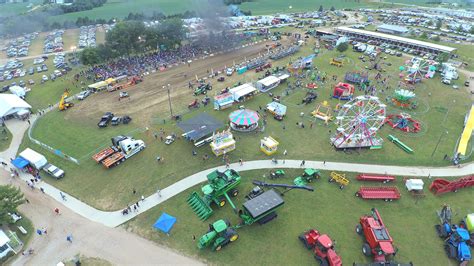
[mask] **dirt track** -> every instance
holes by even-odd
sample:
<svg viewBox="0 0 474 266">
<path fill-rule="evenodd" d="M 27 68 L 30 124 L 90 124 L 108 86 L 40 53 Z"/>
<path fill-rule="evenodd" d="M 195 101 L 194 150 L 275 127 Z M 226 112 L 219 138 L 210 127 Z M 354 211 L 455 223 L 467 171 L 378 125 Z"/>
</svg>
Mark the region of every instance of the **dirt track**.
<svg viewBox="0 0 474 266">
<path fill-rule="evenodd" d="M 169 84 L 171 85 L 171 95 L 173 98 L 173 108 L 182 110 L 186 105 L 187 101 L 191 101 L 194 97 L 188 87 L 189 80 L 195 81 L 196 74 L 199 78 L 206 77 L 212 68 L 214 71 L 224 69 L 224 66 L 230 66 L 234 63 L 241 63 L 245 58 L 250 59 L 256 57 L 265 50 L 265 44 L 272 42 L 263 42 L 256 45 L 252 45 L 238 50 L 223 54 L 216 55 L 194 61 L 189 65 L 184 65 L 174 66 L 162 72 L 151 73 L 145 77 L 143 82 L 133 87 L 128 88 L 124 90 L 129 92 L 130 98 L 118 101 L 118 91 L 114 92 L 102 92 L 92 96 L 78 104 L 76 108 L 71 109 L 66 115 L 66 119 L 79 117 L 90 118 L 95 120 L 105 112 L 110 111 L 121 115 L 126 114 L 132 116 L 136 122 L 142 125 L 146 125 L 154 114 L 162 113 L 168 110 L 167 91 L 163 86 Z M 224 88 L 224 84 L 219 84 L 215 79 L 210 81 L 214 87 L 214 91 Z M 236 73 L 230 79 L 226 77 L 226 85 L 229 85 L 238 80 Z M 202 95 L 195 98 L 202 98 Z"/>
<path fill-rule="evenodd" d="M 31 242 L 26 249 L 34 248 L 34 255 L 20 255 L 10 264 L 15 265 L 55 265 L 60 261 L 68 261 L 79 253 L 88 257 L 97 257 L 108 261 L 114 265 L 176 264 L 187 265 L 200 265 L 199 261 L 186 257 L 127 231 L 122 228 L 110 228 L 88 220 L 66 208 L 61 208 L 58 203 L 49 197 L 44 195 L 37 189 L 31 191 L 22 181 L 20 186 L 31 203 L 21 205 L 19 210 L 33 222 L 35 229 L 46 228 L 49 234 L 40 236 L 34 233 Z M 0 168 L 0 184 L 8 184 L 10 179 L 9 174 Z M 71 233 L 73 237 L 72 243 L 67 242 L 65 237 Z M 53 210 L 57 207 L 61 209 L 61 215 L 56 215 Z M 11 184 L 18 186 L 20 181 L 16 180 Z"/>
</svg>

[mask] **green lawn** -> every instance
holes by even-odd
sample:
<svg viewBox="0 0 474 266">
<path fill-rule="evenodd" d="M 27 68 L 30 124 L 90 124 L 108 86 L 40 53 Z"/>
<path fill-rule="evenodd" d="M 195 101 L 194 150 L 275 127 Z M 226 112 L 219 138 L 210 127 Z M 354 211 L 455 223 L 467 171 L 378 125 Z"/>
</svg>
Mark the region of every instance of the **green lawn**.
<svg viewBox="0 0 474 266">
<path fill-rule="evenodd" d="M 353 196 L 361 185 L 380 186 L 361 182 L 354 180 L 355 174 L 347 174 L 351 182 L 344 190 L 340 190 L 336 184 L 327 182 L 329 172 L 323 172 L 321 180 L 311 183 L 316 191 L 292 190 L 284 195 L 285 204 L 277 211 L 279 218 L 262 226 L 255 224 L 237 230 L 240 238 L 219 252 L 213 252 L 209 250 L 200 250 L 196 247 L 199 237 L 205 233 L 209 223 L 219 219 L 229 219 L 232 225 L 239 224 L 239 219 L 232 210 L 229 204 L 220 209 L 214 206 L 214 215 L 202 222 L 185 202 L 190 192 L 200 190 L 199 186 L 190 189 L 137 217 L 124 226 L 127 230 L 131 230 L 146 238 L 180 251 L 190 256 L 199 258 L 210 264 L 223 265 L 314 265 L 315 261 L 310 251 L 303 247 L 297 237 L 304 231 L 313 228 L 329 235 L 336 243 L 336 250 L 341 257 L 345 266 L 354 262 L 369 263 L 360 250 L 364 241 L 354 230 L 360 216 L 370 213 L 371 208 L 378 209 L 399 251 L 395 259 L 400 262 L 412 262 L 416 265 L 454 265 L 455 261 L 449 261 L 443 250 L 443 241 L 437 237 L 433 225 L 439 221 L 435 213 L 445 203 L 450 204 L 455 214 L 453 220 L 457 221 L 473 211 L 472 202 L 468 199 L 474 196 L 472 189 L 467 189 L 437 197 L 426 190 L 429 180 L 424 181 L 426 197 L 417 201 L 407 192 L 400 177 L 395 184 L 401 192 L 402 198 L 398 201 L 387 203 L 383 201 L 365 201 Z M 240 193 L 235 199 L 234 204 L 240 209 L 245 200 L 243 196 L 255 186 L 250 183 L 253 179 L 262 180 L 262 174 L 269 175 L 269 171 L 249 171 L 240 173 L 243 181 L 239 188 Z M 169 236 L 155 230 L 151 227 L 163 211 L 178 218 Z M 303 170 L 288 169 L 284 178 L 276 182 L 288 184 Z M 191 238 L 194 234 L 197 239 L 195 243 Z"/>
<path fill-rule="evenodd" d="M 0 152 L 6 150 L 10 145 L 12 139 L 12 135 L 10 131 L 5 127 L 0 126 Z"/>
<path fill-rule="evenodd" d="M 99 129 L 96 125 L 100 112 L 93 118 L 68 115 L 68 111 L 64 112 L 53 111 L 44 116 L 33 130 L 34 137 L 80 160 L 80 166 L 67 162 L 32 144 L 25 138 L 22 148 L 30 146 L 41 151 L 55 164 L 66 170 L 66 178 L 59 181 L 46 178 L 47 181 L 98 208 L 110 210 L 121 208 L 127 204 L 136 201 L 136 197 L 131 192 L 135 187 L 139 194 L 148 195 L 154 192 L 157 187 L 165 187 L 184 177 L 204 169 L 222 164 L 221 159 L 212 157 L 206 164 L 202 164 L 202 155 L 211 153 L 207 145 L 196 149 L 198 156 L 192 156 L 193 145 L 183 140 L 178 140 L 170 146 L 155 140 L 152 134 L 162 128 L 167 132 L 181 133 L 174 122 L 160 123 L 167 114 L 156 113 L 149 120 L 150 125 L 131 124 L 127 126 L 111 127 Z M 374 163 L 400 165 L 421 165 L 432 166 L 446 165 L 450 163 L 442 160 L 445 154 L 452 155 L 457 140 L 461 133 L 464 117 L 471 103 L 463 90 L 454 90 L 441 84 L 439 77 L 432 80 L 426 80 L 415 89 L 418 96 L 419 108 L 413 111 L 400 110 L 390 106 L 386 109 L 391 113 L 408 112 L 416 119 L 421 121 L 423 128 L 419 134 L 409 134 L 386 127 L 382 128 L 379 135 L 386 140 L 382 150 L 363 150 L 350 153 L 336 152 L 329 143 L 329 131 L 334 132 L 337 125 L 326 126 L 319 120 L 315 121 L 308 114 L 315 109 L 316 104 L 326 100 L 334 107 L 339 101 L 330 98 L 334 81 L 320 86 L 316 103 L 304 106 L 299 103 L 306 93 L 304 89 L 298 89 L 281 99 L 288 107 L 288 115 L 282 123 L 269 118 L 264 133 L 250 134 L 234 133 L 237 140 L 237 149 L 230 154 L 231 161 L 237 161 L 240 157 L 247 161 L 268 158 L 257 149 L 261 137 L 270 135 L 281 142 L 280 150 L 288 149 L 289 158 L 298 159 Z M 143 151 L 116 168 L 107 170 L 89 158 L 101 148 L 110 144 L 110 137 L 119 134 L 126 134 L 145 141 L 147 148 Z M 341 68 L 331 67 L 326 63 L 337 53 L 324 50 L 322 55 L 315 59 L 315 65 L 327 72 L 329 79 L 334 74 L 338 75 L 340 80 L 345 71 L 365 67 L 357 58 L 358 54 L 348 51 L 345 67 Z M 57 82 L 32 92 L 29 96 L 37 102 L 33 105 L 41 105 L 48 95 L 58 100 L 64 86 Z M 237 106 L 225 111 L 215 111 L 210 106 L 183 115 L 185 120 L 204 110 L 225 123 L 230 111 L 235 110 Z M 389 134 L 393 134 L 416 151 L 414 155 L 409 155 L 385 139 Z M 397 81 L 398 68 L 404 59 L 390 56 L 387 60 L 393 63 L 387 69 L 392 75 L 392 91 Z M 270 102 L 269 96 L 261 95 L 245 103 L 246 107 L 256 110 Z M 186 104 L 195 97 L 189 95 L 172 100 L 175 111 L 186 109 Z M 286 86 L 282 85 L 272 91 L 276 95 L 283 95 Z M 256 74 L 252 72 L 242 78 L 246 80 L 256 79 Z M 164 164 L 157 164 L 155 160 L 156 156 L 161 156 L 165 158 Z M 305 129 L 298 128 L 295 124 L 303 120 L 306 125 Z M 308 54 L 310 46 L 305 46 L 300 55 Z M 380 95 L 383 100 L 393 92 L 391 91 Z M 149 132 L 144 132 L 143 127 L 151 125 Z M 301 112 L 306 114 L 304 118 L 298 117 Z M 308 128 L 312 121 L 315 125 L 312 129 Z M 90 97 L 101 97 L 100 93 Z M 79 103 L 75 108 L 82 108 Z M 180 163 L 175 162 L 179 157 Z"/>
</svg>

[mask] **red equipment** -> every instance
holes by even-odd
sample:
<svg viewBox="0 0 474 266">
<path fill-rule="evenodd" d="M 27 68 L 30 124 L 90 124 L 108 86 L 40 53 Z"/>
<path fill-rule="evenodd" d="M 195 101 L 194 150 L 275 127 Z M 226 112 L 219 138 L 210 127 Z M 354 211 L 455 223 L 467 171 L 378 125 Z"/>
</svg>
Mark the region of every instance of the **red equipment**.
<svg viewBox="0 0 474 266">
<path fill-rule="evenodd" d="M 474 175 L 464 177 L 454 181 L 450 181 L 443 179 L 435 179 L 430 186 L 429 189 L 431 191 L 436 195 L 445 194 L 443 193 L 452 192 L 457 192 L 459 189 L 474 186 Z"/>
<path fill-rule="evenodd" d="M 385 175 L 376 175 L 364 174 L 360 174 L 358 175 L 357 175 L 356 179 L 362 181 L 370 181 L 381 182 L 385 183 L 390 182 L 395 180 L 395 176 Z"/>
<path fill-rule="evenodd" d="M 317 89 L 318 87 L 316 83 L 308 83 L 307 85 L 306 83 L 306 88 L 311 89 Z"/>
<path fill-rule="evenodd" d="M 342 260 L 340 256 L 335 252 L 333 242 L 329 236 L 325 234 L 321 235 L 318 230 L 313 229 L 309 229 L 311 230 L 305 232 L 298 237 L 302 241 L 306 248 L 310 249 L 314 249 L 314 256 L 317 261 L 322 265 L 338 266 L 342 266 Z"/>
<path fill-rule="evenodd" d="M 362 249 L 363 254 L 367 256 L 373 256 L 374 262 L 388 262 L 388 256 L 395 255 L 396 251 L 393 245 L 393 240 L 389 234 L 388 230 L 386 229 L 381 217 L 377 209 L 373 208 L 371 215 L 365 215 L 360 218 L 360 222 L 356 227 L 356 233 L 365 237 L 365 242 Z"/>
<path fill-rule="evenodd" d="M 360 197 L 363 199 L 382 199 L 386 201 L 390 201 L 400 199 L 400 193 L 397 187 L 360 187 L 359 191 L 355 194 L 356 197 Z"/>
<path fill-rule="evenodd" d="M 420 131 L 421 129 L 421 125 L 419 121 L 415 120 L 409 116 L 407 116 L 404 114 L 391 114 L 386 117 L 386 123 L 390 125 L 392 128 L 396 128 L 402 131 L 407 132 L 416 133 Z"/>
<path fill-rule="evenodd" d="M 189 109 L 195 108 L 199 108 L 200 105 L 198 99 L 196 99 L 192 101 L 188 106 Z"/>
<path fill-rule="evenodd" d="M 352 99 L 355 89 L 353 85 L 346 83 L 339 82 L 334 88 L 333 94 L 333 98 L 336 98 L 342 100 L 348 100 Z"/>
</svg>

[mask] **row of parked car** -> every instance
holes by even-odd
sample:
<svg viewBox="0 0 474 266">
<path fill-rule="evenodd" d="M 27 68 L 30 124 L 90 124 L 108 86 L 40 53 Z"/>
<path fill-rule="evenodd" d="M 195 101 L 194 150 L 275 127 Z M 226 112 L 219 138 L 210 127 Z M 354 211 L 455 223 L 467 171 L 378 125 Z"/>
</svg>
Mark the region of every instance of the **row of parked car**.
<svg viewBox="0 0 474 266">
<path fill-rule="evenodd" d="M 21 57 L 28 56 L 29 48 L 31 44 L 32 40 L 33 40 L 37 37 L 38 33 L 32 33 L 30 34 L 26 34 L 15 39 L 9 42 L 5 48 L 4 46 L 4 51 L 5 51 L 8 57 Z"/>
<path fill-rule="evenodd" d="M 80 33 L 79 37 L 78 46 L 79 48 L 92 47 L 96 47 L 96 27 L 95 25 L 91 25 L 89 26 L 82 26 L 80 29 Z"/>
<path fill-rule="evenodd" d="M 49 33 L 48 34 L 45 39 L 43 52 L 46 53 L 61 52 L 64 50 L 63 47 L 64 45 L 62 35 L 63 37 L 64 31 L 65 30 L 56 30 Z"/>
<path fill-rule="evenodd" d="M 118 116 L 114 116 L 114 114 L 110 112 L 106 112 L 101 118 L 98 124 L 99 129 L 100 128 L 107 127 L 110 123 L 112 126 L 116 126 L 122 123 L 124 124 L 128 124 L 132 120 L 130 116 L 122 116 L 124 117 Z"/>
</svg>

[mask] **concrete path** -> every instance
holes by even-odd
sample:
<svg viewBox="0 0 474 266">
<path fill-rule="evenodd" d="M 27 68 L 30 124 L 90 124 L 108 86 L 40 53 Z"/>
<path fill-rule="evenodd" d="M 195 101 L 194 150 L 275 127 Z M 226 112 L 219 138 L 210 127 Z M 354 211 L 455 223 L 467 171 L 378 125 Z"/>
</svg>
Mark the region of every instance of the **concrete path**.
<svg viewBox="0 0 474 266">
<path fill-rule="evenodd" d="M 138 215 L 148 210 L 193 186 L 205 181 L 207 174 L 217 169 L 224 170 L 224 166 L 220 166 L 202 171 L 185 178 L 161 190 L 159 196 L 156 192 L 140 203 L 139 211 L 123 215 L 121 210 L 110 212 L 98 210 L 75 198 L 47 183 L 43 182 L 36 185 L 37 188 L 42 187 L 47 195 L 51 196 L 55 200 L 76 213 L 90 220 L 104 225 L 108 227 L 116 227 L 132 219 Z M 286 160 L 285 165 L 280 159 L 280 163 L 276 165 L 270 160 L 244 162 L 242 166 L 237 163 L 231 164 L 230 167 L 238 171 L 244 171 L 260 169 L 283 168 L 302 168 L 309 167 L 324 170 L 331 170 L 363 173 L 384 174 L 388 174 L 401 176 L 436 177 L 461 176 L 469 175 L 474 173 L 474 162 L 458 167 L 444 167 L 440 168 L 430 167 L 417 167 L 361 164 L 351 163 L 335 162 L 307 161 L 305 165 L 301 166 L 301 160 Z M 29 125 L 26 121 L 11 120 L 6 123 L 8 129 L 13 133 L 13 138 L 10 148 L 0 154 L 0 157 L 7 161 L 15 156 L 17 152 L 23 136 Z M 31 178 L 30 174 L 21 173 L 20 178 L 25 181 Z M 65 194 L 65 199 L 61 198 L 61 193 Z M 33 116 L 31 122 L 37 117 Z"/>
</svg>

